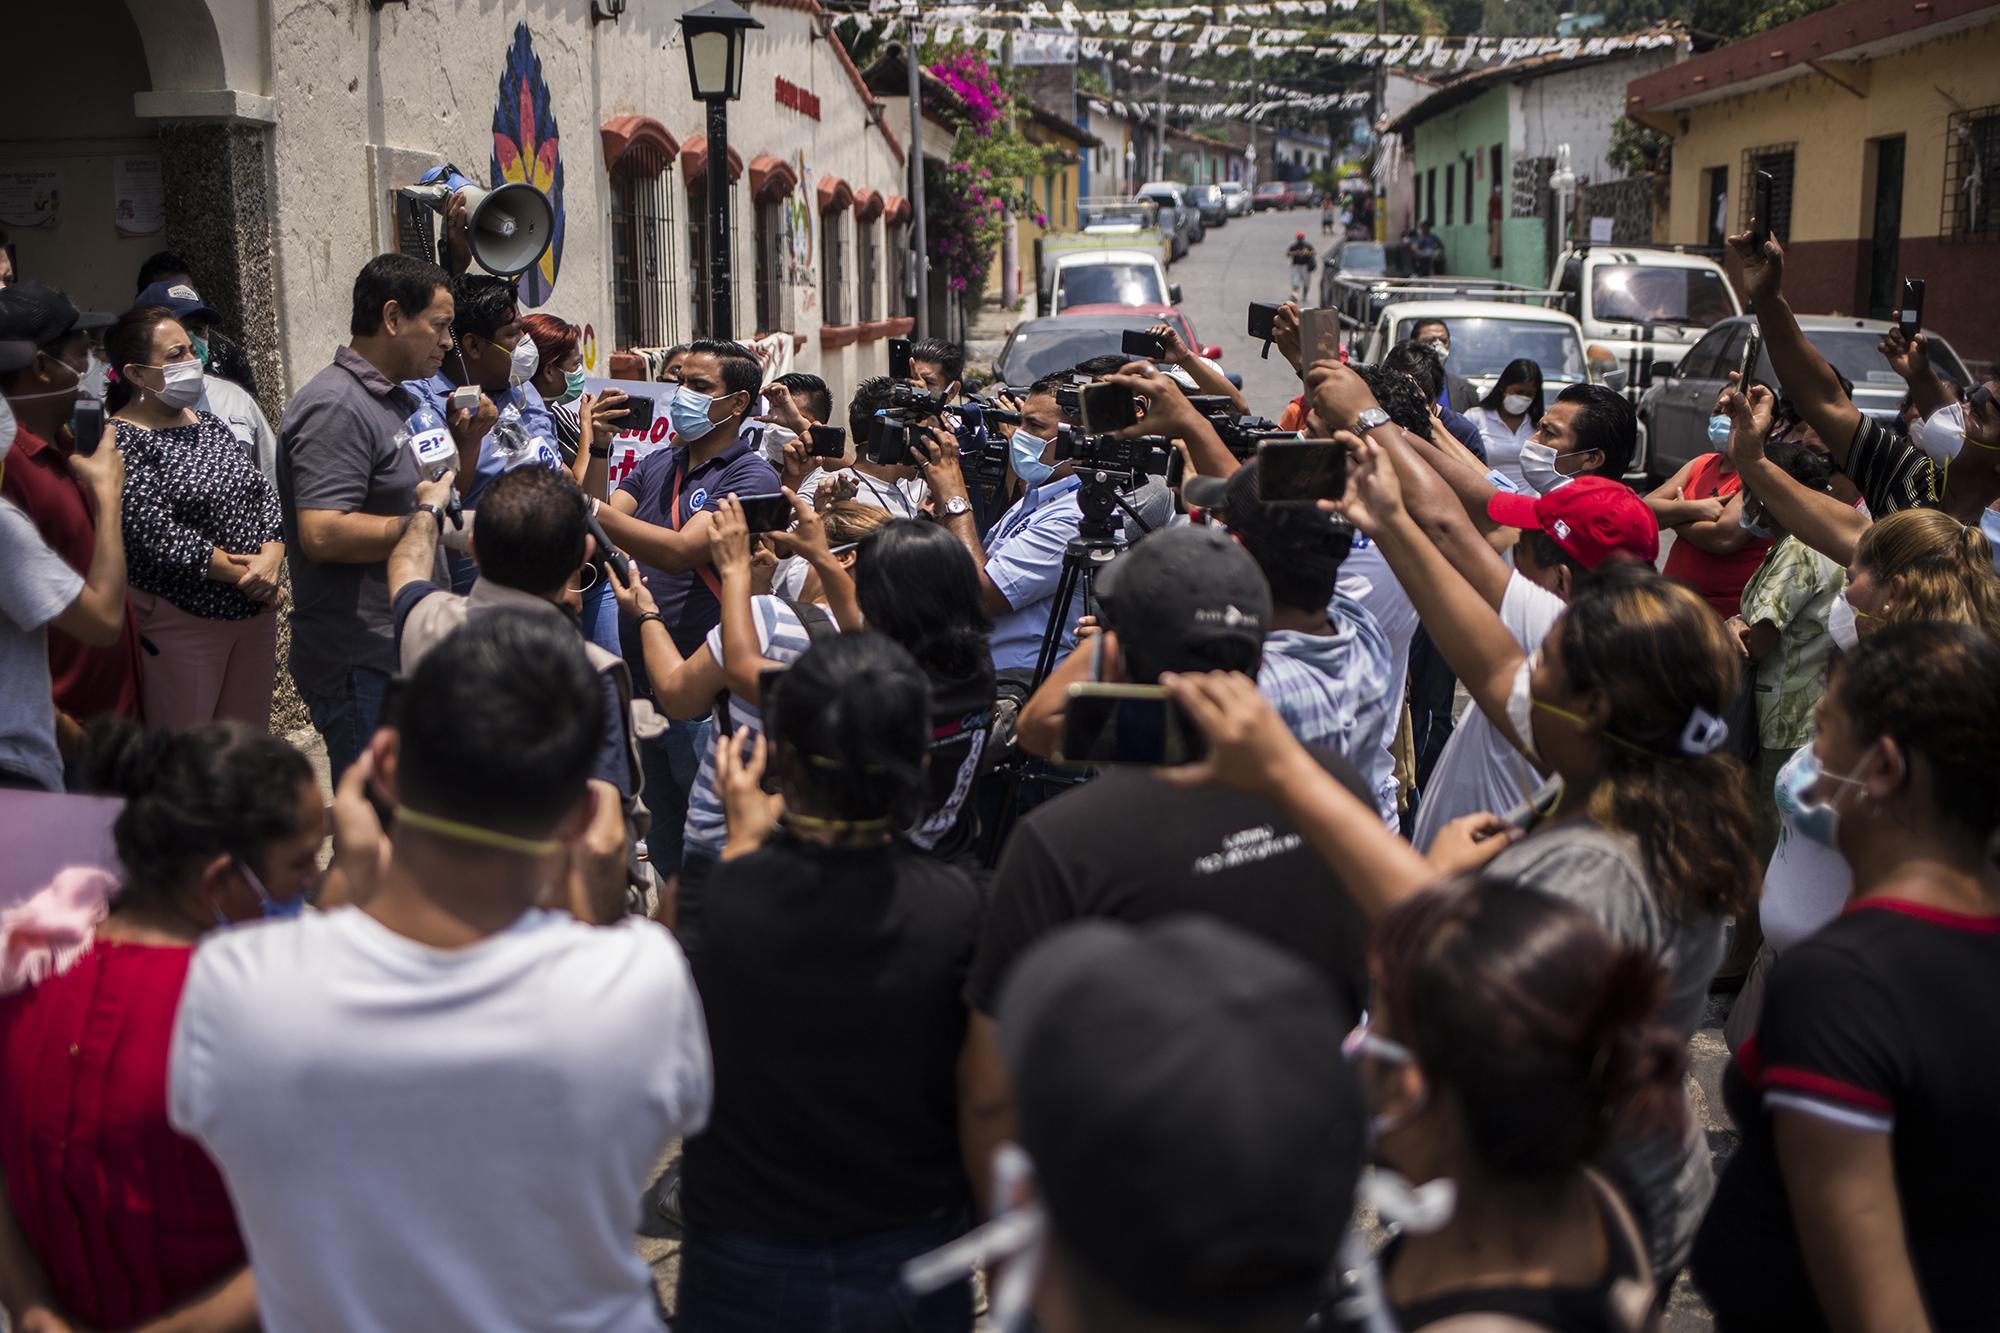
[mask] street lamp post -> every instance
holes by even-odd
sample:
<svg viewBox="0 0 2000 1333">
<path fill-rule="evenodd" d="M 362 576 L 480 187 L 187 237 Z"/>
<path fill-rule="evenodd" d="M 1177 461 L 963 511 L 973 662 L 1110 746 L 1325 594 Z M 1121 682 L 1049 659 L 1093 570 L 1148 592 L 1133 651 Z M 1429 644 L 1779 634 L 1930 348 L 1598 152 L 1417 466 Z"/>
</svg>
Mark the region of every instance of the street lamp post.
<svg viewBox="0 0 2000 1333">
<path fill-rule="evenodd" d="M 712 0 L 684 13 L 681 19 L 692 93 L 706 107 L 708 213 L 706 234 L 710 272 L 709 332 L 712 337 L 726 341 L 734 338 L 730 238 L 730 184 L 728 170 L 727 104 L 740 96 L 748 31 L 764 26 L 731 0 Z"/>
<path fill-rule="evenodd" d="M 914 204 L 912 247 L 916 292 L 913 304 L 916 336 L 921 341 L 930 337 L 929 286 L 923 141 L 922 97 L 919 46 L 921 35 L 917 0 L 904 0 L 900 12 L 906 24 L 906 53 L 911 124 L 907 159 L 910 175 L 910 196 Z"/>
</svg>

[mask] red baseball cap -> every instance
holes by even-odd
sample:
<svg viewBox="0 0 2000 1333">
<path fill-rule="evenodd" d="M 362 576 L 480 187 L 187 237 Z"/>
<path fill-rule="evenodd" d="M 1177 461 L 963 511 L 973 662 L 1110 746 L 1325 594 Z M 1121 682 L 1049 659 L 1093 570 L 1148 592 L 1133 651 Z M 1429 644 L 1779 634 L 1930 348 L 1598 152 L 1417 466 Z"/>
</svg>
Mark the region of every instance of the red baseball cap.
<svg viewBox="0 0 2000 1333">
<path fill-rule="evenodd" d="M 1637 494 L 1620 482 L 1604 477 L 1582 476 L 1540 497 L 1498 490 L 1488 501 L 1487 514 L 1496 522 L 1509 527 L 1543 532 L 1587 570 L 1594 570 L 1615 554 L 1654 563 L 1659 553 L 1659 526 L 1651 510 Z"/>
</svg>

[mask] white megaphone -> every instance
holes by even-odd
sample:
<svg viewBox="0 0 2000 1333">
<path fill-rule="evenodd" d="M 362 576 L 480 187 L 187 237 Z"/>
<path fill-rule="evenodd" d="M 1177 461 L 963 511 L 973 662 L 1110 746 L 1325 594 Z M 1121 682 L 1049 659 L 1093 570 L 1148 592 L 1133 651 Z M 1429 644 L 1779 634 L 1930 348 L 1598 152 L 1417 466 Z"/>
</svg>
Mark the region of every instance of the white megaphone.
<svg viewBox="0 0 2000 1333">
<path fill-rule="evenodd" d="M 468 208 L 468 227 L 472 257 L 482 267 L 497 275 L 513 277 L 533 267 L 553 241 L 554 209 L 545 195 L 533 186 L 515 181 L 490 190 L 464 176 L 455 166 L 447 164 L 426 172 L 409 192 L 443 215 L 453 195 L 463 192 Z"/>
</svg>

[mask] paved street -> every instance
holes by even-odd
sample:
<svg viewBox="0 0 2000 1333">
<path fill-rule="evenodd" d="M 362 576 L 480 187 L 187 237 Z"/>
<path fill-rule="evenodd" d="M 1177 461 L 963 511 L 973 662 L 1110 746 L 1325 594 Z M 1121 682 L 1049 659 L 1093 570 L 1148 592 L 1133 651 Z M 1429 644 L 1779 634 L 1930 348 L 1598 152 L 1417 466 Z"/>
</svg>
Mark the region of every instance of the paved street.
<svg viewBox="0 0 2000 1333">
<path fill-rule="evenodd" d="M 1170 278 L 1184 289 L 1181 306 L 1204 341 L 1223 348 L 1222 368 L 1241 375 L 1253 411 L 1274 418 L 1299 389 L 1297 378 L 1275 348 L 1268 359 L 1260 359 L 1262 344 L 1247 337 L 1247 306 L 1254 301 L 1281 302 L 1289 295 L 1289 267 L 1284 253 L 1297 231 L 1305 231 L 1320 249 L 1318 211 L 1299 208 L 1289 212 L 1268 212 L 1230 220 L 1225 227 L 1210 230 L 1204 240 L 1170 270 Z"/>
</svg>

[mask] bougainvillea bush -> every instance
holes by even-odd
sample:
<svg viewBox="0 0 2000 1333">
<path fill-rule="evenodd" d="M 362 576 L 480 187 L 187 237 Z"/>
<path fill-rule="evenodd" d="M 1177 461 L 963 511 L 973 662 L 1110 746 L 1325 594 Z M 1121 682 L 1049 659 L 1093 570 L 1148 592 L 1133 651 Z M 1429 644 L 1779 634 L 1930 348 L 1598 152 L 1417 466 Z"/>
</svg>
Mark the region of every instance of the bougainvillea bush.
<svg viewBox="0 0 2000 1333">
<path fill-rule="evenodd" d="M 1043 221 L 1031 202 L 1026 181 L 1048 170 L 1048 149 L 1027 140 L 1012 126 L 1011 97 L 981 50 L 964 48 L 936 54 L 926 68 L 946 88 L 953 104 L 936 108 L 958 127 L 952 163 L 925 162 L 926 223 L 931 263 L 943 272 L 949 288 L 973 304 L 981 298 L 994 251 L 1002 236 L 1004 213 L 1009 210 Z"/>
</svg>

